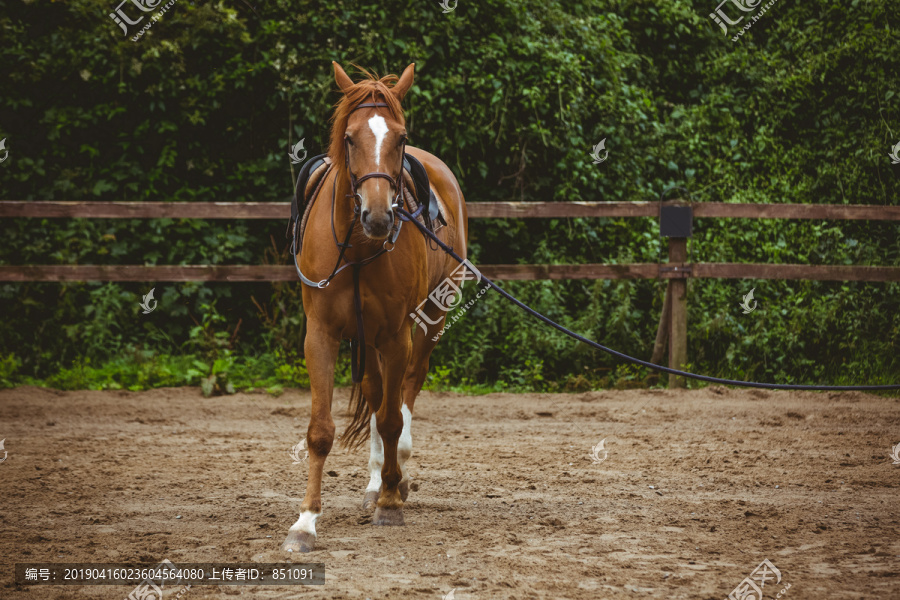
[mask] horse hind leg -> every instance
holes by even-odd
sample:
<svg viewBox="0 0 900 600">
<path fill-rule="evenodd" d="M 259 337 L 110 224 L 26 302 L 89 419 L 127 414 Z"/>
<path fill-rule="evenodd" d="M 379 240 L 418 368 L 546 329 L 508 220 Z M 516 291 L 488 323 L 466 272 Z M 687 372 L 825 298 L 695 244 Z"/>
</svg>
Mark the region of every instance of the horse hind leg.
<svg viewBox="0 0 900 600">
<path fill-rule="evenodd" d="M 375 507 L 379 496 L 382 483 L 381 476 L 384 460 L 384 454 L 383 443 L 377 430 L 375 413 L 372 413 L 370 421 L 370 454 L 369 465 L 370 479 L 365 491 L 362 507 L 365 510 L 369 510 Z"/>
<path fill-rule="evenodd" d="M 382 483 L 381 473 L 384 463 L 384 444 L 378 432 L 375 412 L 377 408 L 371 412 L 370 423 L 370 447 L 369 470 L 370 478 L 366 488 L 362 506 L 365 511 L 374 508 L 380 495 Z M 403 428 L 398 443 L 398 461 L 401 471 L 402 478 L 399 487 L 401 498 L 405 501 L 408 496 L 409 486 L 409 476 L 405 464 L 411 454 L 412 447 L 411 426 L 411 412 L 405 404 L 400 408 L 403 419 Z M 380 407 L 380 396 L 378 404 Z"/>
<path fill-rule="evenodd" d="M 398 461 L 401 472 L 401 480 L 398 487 L 401 498 L 405 503 L 408 497 L 410 486 L 410 478 L 406 463 L 411 456 L 412 448 L 412 442 L 411 427 L 412 415 L 410 410 L 405 402 L 401 407 L 401 411 L 403 422 L 403 426 L 400 437 L 398 441 Z"/>
<path fill-rule="evenodd" d="M 403 389 L 404 403 L 402 407 L 403 421 L 403 428 L 398 445 L 398 458 L 402 474 L 402 478 L 399 489 L 403 502 L 407 500 L 412 483 L 406 464 L 411 455 L 412 449 L 411 423 L 412 419 L 412 411 L 416 399 L 423 386 L 429 367 L 431 355 L 439 340 L 432 339 L 443 329 L 446 314 L 431 303 L 428 303 L 425 310 L 429 320 L 438 320 L 436 324 L 430 326 L 427 332 L 417 325 L 413 335 L 412 356 L 404 378 Z"/>
<path fill-rule="evenodd" d="M 370 421 L 370 453 L 369 466 L 370 478 L 366 489 L 362 507 L 365 511 L 373 508 L 378 500 L 382 483 L 381 473 L 384 463 L 384 445 L 377 429 L 376 416 L 373 411 Z M 398 443 L 397 454 L 402 478 L 398 487 L 403 501 L 407 500 L 410 484 L 410 477 L 405 463 L 411 455 L 412 447 L 411 425 L 412 415 L 407 405 L 403 403 L 401 410 L 403 421 L 403 427 Z"/>
<path fill-rule="evenodd" d="M 378 431 L 375 412 L 373 409 L 370 419 L 370 456 L 368 465 L 370 477 L 366 488 L 362 506 L 365 511 L 374 508 L 380 495 L 382 480 L 381 474 L 384 463 L 384 444 Z M 406 466 L 406 462 L 411 455 L 412 448 L 411 425 L 411 411 L 404 403 L 401 409 L 403 421 L 403 428 L 398 442 L 397 455 L 402 477 L 399 487 L 401 498 L 404 502 L 408 496 L 410 479 Z"/>
<path fill-rule="evenodd" d="M 365 375 L 361 387 L 362 398 L 356 398 L 356 402 L 364 402 L 368 404 L 365 414 L 369 416 L 370 439 L 369 480 L 361 507 L 365 510 L 373 509 L 379 497 L 382 483 L 381 473 L 384 462 L 384 449 L 383 442 L 377 430 L 375 413 L 381 405 L 383 393 L 383 381 L 381 375 L 381 367 L 377 351 L 370 346 L 367 355 Z M 355 427 L 355 423 L 351 423 L 347 431 Z"/>
<path fill-rule="evenodd" d="M 402 477 L 398 459 L 398 444 L 404 428 L 404 419 L 402 407 L 402 390 L 404 377 L 411 355 L 412 343 L 408 335 L 401 335 L 387 341 L 381 349 L 381 355 L 383 359 L 384 396 L 381 405 L 376 413 L 376 427 L 383 443 L 384 453 L 384 464 L 382 470 L 382 486 L 373 520 L 374 525 L 404 525 L 403 502 L 398 487 Z"/>
</svg>

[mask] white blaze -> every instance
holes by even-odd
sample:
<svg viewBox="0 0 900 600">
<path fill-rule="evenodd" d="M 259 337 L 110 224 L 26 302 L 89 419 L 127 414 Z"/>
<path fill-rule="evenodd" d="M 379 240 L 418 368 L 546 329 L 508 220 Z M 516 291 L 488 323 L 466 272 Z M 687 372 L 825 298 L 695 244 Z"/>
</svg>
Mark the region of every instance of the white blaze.
<svg viewBox="0 0 900 600">
<path fill-rule="evenodd" d="M 388 128 L 383 117 L 376 115 L 369 119 L 368 124 L 375 137 L 376 142 L 374 151 L 376 166 L 380 165 L 380 159 L 381 149 L 385 136 L 388 131 Z"/>
</svg>

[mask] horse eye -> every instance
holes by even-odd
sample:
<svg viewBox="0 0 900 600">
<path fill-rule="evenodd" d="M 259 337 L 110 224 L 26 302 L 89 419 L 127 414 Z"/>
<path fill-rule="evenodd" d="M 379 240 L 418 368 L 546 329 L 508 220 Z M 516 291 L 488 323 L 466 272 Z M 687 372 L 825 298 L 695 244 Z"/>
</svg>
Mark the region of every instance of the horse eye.
<svg viewBox="0 0 900 600">
<path fill-rule="evenodd" d="M 352 140 L 349 136 L 345 136 L 345 140 L 346 140 L 348 144 L 352 146 L 353 145 L 353 141 Z"/>
</svg>

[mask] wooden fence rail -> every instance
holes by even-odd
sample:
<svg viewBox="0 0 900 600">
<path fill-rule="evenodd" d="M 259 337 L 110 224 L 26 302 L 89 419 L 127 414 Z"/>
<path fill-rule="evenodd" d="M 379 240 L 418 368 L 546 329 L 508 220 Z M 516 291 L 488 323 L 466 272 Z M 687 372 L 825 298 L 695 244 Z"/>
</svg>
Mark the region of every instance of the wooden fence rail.
<svg viewBox="0 0 900 600">
<path fill-rule="evenodd" d="M 290 204 L 282 202 L 84 202 L 58 201 L 7 201 L 0 201 L 0 217 L 75 218 L 191 218 L 216 219 L 290 219 Z M 900 206 L 856 205 L 694 203 L 693 208 L 694 217 L 735 218 L 874 220 L 900 221 Z M 467 205 L 469 218 L 483 218 L 658 217 L 660 204 L 656 202 L 474 202 Z"/>
<path fill-rule="evenodd" d="M 477 265 L 486 276 L 500 280 L 627 279 L 667 279 L 668 284 L 651 362 L 660 363 L 668 340 L 669 367 L 680 368 L 687 362 L 687 325 L 686 278 L 804 279 L 813 280 L 887 282 L 900 281 L 900 267 L 722 263 L 687 263 L 686 238 L 669 238 L 669 263 L 549 265 Z M 67 218 L 279 219 L 286 223 L 290 213 L 290 204 L 283 202 L 81 202 L 53 201 L 45 202 L 0 200 L 0 217 Z M 0 281 L 298 281 L 294 266 L 264 265 L 52 265 L 19 266 L 0 265 Z M 692 203 L 692 218 L 824 219 L 900 221 L 900 206 L 851 205 Z M 583 202 L 561 203 L 482 202 L 467 204 L 469 218 L 585 218 L 660 217 L 659 202 Z M 670 385 L 683 386 L 683 379 L 670 376 Z M 667 204 L 686 205 L 676 200 Z"/>
<path fill-rule="evenodd" d="M 604 264 L 558 265 L 494 264 L 478 265 L 479 270 L 489 278 L 501 280 L 643 279 L 676 279 L 697 278 L 737 279 L 775 279 L 841 281 L 866 281 L 879 282 L 900 281 L 900 267 L 845 266 L 784 264 L 774 265 L 735 263 L 633 263 L 629 264 Z M 294 266 L 262 265 L 151 265 L 41 265 L 37 266 L 0 266 L 0 281 L 219 281 L 228 282 L 251 281 L 299 281 Z"/>
</svg>

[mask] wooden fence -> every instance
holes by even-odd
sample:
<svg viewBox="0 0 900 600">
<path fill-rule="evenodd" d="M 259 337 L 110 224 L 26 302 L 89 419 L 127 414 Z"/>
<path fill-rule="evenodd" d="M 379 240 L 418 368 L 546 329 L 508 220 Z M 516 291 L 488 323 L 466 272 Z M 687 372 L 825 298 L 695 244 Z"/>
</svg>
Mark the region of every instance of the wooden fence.
<svg viewBox="0 0 900 600">
<path fill-rule="evenodd" d="M 671 368 L 679 368 L 687 362 L 687 327 L 686 278 L 798 279 L 852 281 L 900 281 L 900 267 L 735 263 L 688 263 L 685 238 L 669 238 L 668 263 L 600 264 L 521 264 L 477 265 L 486 276 L 499 280 L 594 279 L 667 279 L 668 285 L 651 362 L 661 361 L 667 344 Z M 53 265 L 18 266 L 0 265 L 0 281 L 297 281 L 294 266 L 212 265 Z M 0 201 L 0 217 L 67 218 L 189 218 L 212 219 L 271 219 L 286 222 L 290 213 L 290 205 L 282 202 L 258 203 L 87 202 Z M 691 205 L 694 218 L 820 219 L 900 221 L 900 206 L 849 205 L 696 203 Z M 469 218 L 486 218 L 659 217 L 661 203 L 654 202 L 585 202 L 563 203 L 480 202 L 468 204 Z M 682 378 L 670 377 L 670 385 L 684 385 Z M 665 205 L 685 205 L 677 200 Z"/>
</svg>

